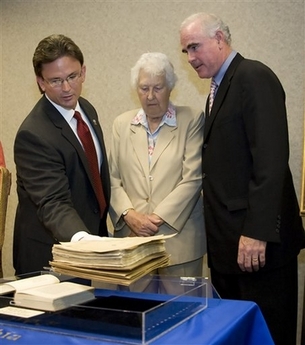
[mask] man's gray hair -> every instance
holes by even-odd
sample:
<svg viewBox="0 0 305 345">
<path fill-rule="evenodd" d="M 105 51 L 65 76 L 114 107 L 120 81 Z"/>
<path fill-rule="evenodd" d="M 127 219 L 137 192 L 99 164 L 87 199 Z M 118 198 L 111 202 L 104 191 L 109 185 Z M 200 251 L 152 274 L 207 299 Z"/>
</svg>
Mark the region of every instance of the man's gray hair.
<svg viewBox="0 0 305 345">
<path fill-rule="evenodd" d="M 231 35 L 229 27 L 222 20 L 222 19 L 213 14 L 202 12 L 191 15 L 182 22 L 180 29 L 181 30 L 190 24 L 194 22 L 198 22 L 199 21 L 201 23 L 202 29 L 203 34 L 209 36 L 210 38 L 215 37 L 215 35 L 217 31 L 221 31 L 224 35 L 225 41 L 230 47 L 231 43 Z"/>
</svg>

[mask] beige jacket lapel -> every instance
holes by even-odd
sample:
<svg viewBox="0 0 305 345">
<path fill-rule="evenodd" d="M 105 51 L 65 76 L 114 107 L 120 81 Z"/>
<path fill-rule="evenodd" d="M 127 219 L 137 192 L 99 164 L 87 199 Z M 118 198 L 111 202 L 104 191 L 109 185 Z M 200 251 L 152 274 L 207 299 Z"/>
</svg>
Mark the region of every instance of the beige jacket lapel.
<svg viewBox="0 0 305 345">
<path fill-rule="evenodd" d="M 171 127 L 167 125 L 163 125 L 158 136 L 151 163 L 149 168 L 148 155 L 148 149 L 147 145 L 143 145 L 143 142 L 147 141 L 147 133 L 143 126 L 135 126 L 131 125 L 131 141 L 135 152 L 138 158 L 138 160 L 146 176 L 148 176 L 150 172 L 154 167 L 160 156 L 173 139 L 175 136 L 175 131 L 177 127 Z"/>
<path fill-rule="evenodd" d="M 150 168 L 150 172 L 154 167 L 154 166 L 166 148 L 168 146 L 175 136 L 175 131 L 177 127 L 171 127 L 165 124 L 164 124 L 160 130 L 156 143 L 152 157 Z"/>
<path fill-rule="evenodd" d="M 131 142 L 138 159 L 138 161 L 142 168 L 145 176 L 149 176 L 148 151 L 147 145 L 143 145 L 143 143 L 147 142 L 147 133 L 143 126 L 137 126 L 131 125 L 130 130 L 131 128 Z"/>
</svg>

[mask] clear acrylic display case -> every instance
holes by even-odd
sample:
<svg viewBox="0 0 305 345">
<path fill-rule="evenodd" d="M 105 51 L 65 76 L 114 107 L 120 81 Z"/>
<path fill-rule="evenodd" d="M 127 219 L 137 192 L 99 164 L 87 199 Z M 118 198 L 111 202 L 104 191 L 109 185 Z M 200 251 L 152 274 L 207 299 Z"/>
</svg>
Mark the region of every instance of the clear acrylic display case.
<svg viewBox="0 0 305 345">
<path fill-rule="evenodd" d="M 49 272 L 34 272 L 31 276 L 41 274 L 55 274 L 61 281 L 71 280 L 95 286 L 96 300 L 80 305 L 74 305 L 64 310 L 56 312 L 44 312 L 43 314 L 26 319 L 14 316 L 0 315 L 0 325 L 7 322 L 30 328 L 40 328 L 38 330 L 87 338 L 88 337 L 111 342 L 127 344 L 147 344 L 163 335 L 208 307 L 209 299 L 213 297 L 213 305 L 219 297 L 211 284 L 209 279 L 200 277 L 176 277 L 148 275 L 129 287 L 117 285 L 104 284 L 100 282 L 93 282 Z M 14 296 L 0 296 L 0 309 L 9 305 Z M 30 275 L 0 279 L 0 284 L 13 280 L 25 278 Z M 160 291 L 160 287 L 167 286 L 167 291 Z"/>
</svg>

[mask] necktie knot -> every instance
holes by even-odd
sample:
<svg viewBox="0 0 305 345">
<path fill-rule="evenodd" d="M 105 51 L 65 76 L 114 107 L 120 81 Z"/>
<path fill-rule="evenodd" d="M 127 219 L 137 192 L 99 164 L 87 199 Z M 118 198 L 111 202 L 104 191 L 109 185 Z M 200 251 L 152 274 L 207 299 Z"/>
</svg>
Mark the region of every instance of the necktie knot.
<svg viewBox="0 0 305 345">
<path fill-rule="evenodd" d="M 218 86 L 214 78 L 212 78 L 210 88 L 209 105 L 209 114 L 210 114 L 214 100 L 215 96 L 216 90 Z"/>
<path fill-rule="evenodd" d="M 91 137 L 91 134 L 89 128 L 86 123 L 83 119 L 81 115 L 78 111 L 75 111 L 73 117 L 76 119 L 77 123 L 77 134 L 79 138 L 83 145 L 84 150 L 86 151 L 86 149 L 91 146 L 91 142 L 88 147 L 87 143 L 84 146 L 84 141 L 87 142 L 92 140 L 89 137 L 90 134 Z M 89 136 L 87 133 L 89 132 Z"/>
<path fill-rule="evenodd" d="M 74 112 L 74 117 L 77 121 L 81 121 L 82 119 L 80 113 L 77 111 Z"/>
</svg>

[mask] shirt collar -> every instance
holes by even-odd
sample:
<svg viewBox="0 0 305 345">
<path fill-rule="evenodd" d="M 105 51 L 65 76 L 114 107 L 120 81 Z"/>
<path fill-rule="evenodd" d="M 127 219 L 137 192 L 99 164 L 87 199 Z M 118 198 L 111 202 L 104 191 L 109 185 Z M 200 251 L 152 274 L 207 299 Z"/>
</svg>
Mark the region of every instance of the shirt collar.
<svg viewBox="0 0 305 345">
<path fill-rule="evenodd" d="M 159 127 L 165 124 L 172 127 L 177 126 L 176 111 L 175 107 L 170 101 L 168 108 L 166 112 L 163 116 L 160 124 Z M 132 118 L 131 124 L 136 125 L 142 124 L 145 128 L 148 128 L 147 116 L 146 115 L 143 109 L 144 108 L 141 108 L 133 119 Z"/>
<path fill-rule="evenodd" d="M 213 77 L 218 86 L 219 86 L 229 66 L 236 55 L 237 53 L 236 51 L 232 50 L 232 51 L 227 58 L 216 75 Z"/>
<path fill-rule="evenodd" d="M 77 102 L 75 109 L 66 109 L 54 102 L 45 94 L 45 96 L 50 102 L 59 112 L 65 119 L 68 123 L 73 119 L 74 113 L 76 110 L 82 113 L 79 103 Z"/>
</svg>

